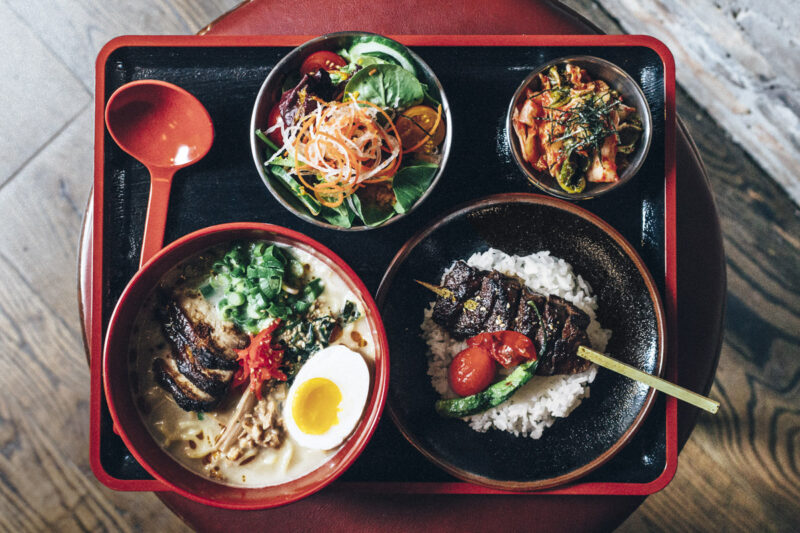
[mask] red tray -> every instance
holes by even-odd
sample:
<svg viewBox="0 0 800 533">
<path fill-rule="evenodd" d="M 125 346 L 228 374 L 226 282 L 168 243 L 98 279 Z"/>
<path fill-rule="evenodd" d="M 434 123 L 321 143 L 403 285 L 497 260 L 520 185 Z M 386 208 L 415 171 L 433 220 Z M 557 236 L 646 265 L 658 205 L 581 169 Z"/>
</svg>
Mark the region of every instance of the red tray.
<svg viewBox="0 0 800 533">
<path fill-rule="evenodd" d="M 96 70 L 94 199 L 92 207 L 91 268 L 83 284 L 92 301 L 84 310 L 91 363 L 90 456 L 93 472 L 102 483 L 116 490 L 147 491 L 169 490 L 161 483 L 145 475 L 120 475 L 139 466 L 124 463 L 133 459 L 108 443 L 114 439 L 102 390 L 101 357 L 105 324 L 122 287 L 137 266 L 148 180 L 144 168 L 123 156 L 107 135 L 102 119 L 106 99 L 116 87 L 130 80 L 147 77 L 163 79 L 186 87 L 208 105 L 206 98 L 229 100 L 236 97 L 225 93 L 218 71 L 206 77 L 195 75 L 197 69 L 232 69 L 257 85 L 248 88 L 253 97 L 270 66 L 291 48 L 312 36 L 132 36 L 113 39 L 98 55 Z M 625 47 L 631 57 L 646 50 L 658 60 L 663 91 L 655 95 L 664 113 L 654 113 L 654 122 L 662 125 L 661 146 L 653 146 L 647 160 L 664 155 L 656 164 L 664 173 L 663 195 L 656 199 L 663 214 L 655 225 L 663 230 L 657 262 L 648 265 L 661 286 L 668 324 L 666 378 L 677 381 L 677 315 L 676 280 L 675 85 L 673 57 L 664 44 L 648 36 L 557 35 L 519 36 L 432 35 L 394 37 L 415 49 L 438 71 L 437 66 L 425 53 L 435 56 L 446 47 L 456 54 L 468 47 L 489 55 L 525 55 L 508 69 L 518 76 L 515 86 L 526 76 L 525 67 L 537 57 L 551 59 L 567 48 L 570 53 L 618 54 Z M 235 200 L 244 201 L 262 189 L 260 213 L 245 213 L 245 219 L 273 222 L 303 231 L 333 248 L 349 262 L 373 291 L 396 249 L 435 213 L 447 207 L 433 195 L 407 222 L 376 232 L 385 240 L 389 254 L 379 270 L 360 263 L 356 254 L 341 251 L 348 244 L 343 233 L 321 230 L 299 221 L 270 199 L 251 164 L 248 151 L 241 175 L 249 187 Z M 652 479 L 638 480 L 589 479 L 534 494 L 590 494 L 645 495 L 663 489 L 674 476 L 677 466 L 677 400 L 662 397 L 663 408 L 654 409 L 650 416 L 659 424 L 663 467 Z M 422 480 L 380 478 L 357 480 L 346 475 L 327 490 L 365 492 L 450 494 L 509 494 L 438 475 Z M 231 220 L 198 216 L 187 222 L 181 201 L 194 205 L 218 185 L 217 177 L 203 181 L 203 176 L 214 174 L 213 157 L 209 165 L 200 164 L 183 172 L 197 174 L 190 179 L 197 190 L 182 187 L 179 173 L 173 195 L 165 243 L 204 225 Z M 520 174 L 485 190 L 466 190 L 463 197 L 451 198 L 450 205 L 491 193 L 529 190 Z M 246 133 L 253 99 L 243 105 L 248 119 L 234 128 L 218 122 L 214 108 L 210 109 L 217 131 L 216 143 L 225 142 L 223 135 Z M 611 199 L 580 204 L 608 219 L 619 208 Z M 260 57 L 258 65 L 234 62 L 247 55 Z M 511 90 L 497 119 L 502 122 Z M 127 246 L 119 247 L 119 238 L 126 239 Z M 208 60 L 212 66 L 197 65 Z M 225 109 L 216 110 L 224 118 Z"/>
</svg>

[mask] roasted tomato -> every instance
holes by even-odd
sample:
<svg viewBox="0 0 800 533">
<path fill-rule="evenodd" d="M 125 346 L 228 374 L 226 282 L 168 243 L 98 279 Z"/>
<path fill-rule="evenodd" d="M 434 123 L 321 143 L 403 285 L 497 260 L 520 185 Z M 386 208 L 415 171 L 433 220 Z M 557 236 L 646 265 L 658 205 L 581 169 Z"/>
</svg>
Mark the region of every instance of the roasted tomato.
<svg viewBox="0 0 800 533">
<path fill-rule="evenodd" d="M 513 331 L 497 331 L 479 334 L 467 340 L 468 346 L 481 348 L 488 352 L 492 358 L 506 368 L 513 367 L 527 359 L 535 359 L 537 356 L 536 348 L 532 340 L 523 334 Z"/>
<path fill-rule="evenodd" d="M 426 105 L 416 105 L 400 113 L 396 121 L 396 127 L 401 139 L 404 150 L 409 150 L 428 138 L 417 150 L 429 153 L 444 140 L 446 129 L 444 122 L 441 118 L 435 130 L 437 111 Z"/>
<path fill-rule="evenodd" d="M 301 74 L 312 74 L 321 69 L 328 71 L 336 70 L 347 65 L 347 61 L 336 53 L 328 51 L 318 51 L 307 57 L 302 64 L 300 70 Z"/>
<path fill-rule="evenodd" d="M 458 395 L 464 397 L 483 391 L 491 384 L 495 376 L 496 364 L 494 360 L 486 350 L 480 347 L 468 347 L 455 356 L 450 365 L 448 373 L 449 382 L 452 389 Z"/>
</svg>

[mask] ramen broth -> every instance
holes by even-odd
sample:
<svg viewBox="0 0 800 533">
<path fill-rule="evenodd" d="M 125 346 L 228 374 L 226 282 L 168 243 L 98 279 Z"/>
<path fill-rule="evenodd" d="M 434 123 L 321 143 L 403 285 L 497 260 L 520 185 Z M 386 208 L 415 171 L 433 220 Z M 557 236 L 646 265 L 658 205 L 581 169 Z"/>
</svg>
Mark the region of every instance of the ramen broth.
<svg viewBox="0 0 800 533">
<path fill-rule="evenodd" d="M 219 405 L 211 411 L 202 413 L 180 409 L 170 394 L 155 381 L 153 362 L 155 358 L 169 356 L 171 347 L 156 316 L 157 299 L 155 290 L 138 314 L 131 341 L 131 386 L 140 416 L 152 437 L 176 461 L 196 474 L 227 485 L 246 487 L 261 487 L 280 484 L 300 477 L 322 466 L 338 449 L 324 451 L 300 446 L 285 430 L 282 444 L 278 448 L 258 447 L 255 454 L 245 456 L 236 461 L 221 459 L 211 462 L 216 443 L 234 412 L 246 386 L 232 387 Z M 341 333 L 330 345 L 342 344 L 361 354 L 369 367 L 370 383 L 374 378 L 375 344 L 362 303 L 347 286 L 344 280 L 322 262 L 302 250 L 281 246 L 304 265 L 310 277 L 322 279 L 325 288 L 316 302 L 337 314 L 347 301 L 356 302 L 361 318 L 343 326 Z M 213 261 L 225 252 L 224 247 L 216 247 L 183 262 L 171 270 L 160 282 L 160 287 L 176 291 L 195 291 L 207 278 Z M 264 397 L 277 403 L 281 418 L 288 388 L 285 382 L 271 387 Z M 216 315 L 207 319 L 212 324 L 221 320 L 215 298 L 209 298 L 209 312 Z"/>
</svg>

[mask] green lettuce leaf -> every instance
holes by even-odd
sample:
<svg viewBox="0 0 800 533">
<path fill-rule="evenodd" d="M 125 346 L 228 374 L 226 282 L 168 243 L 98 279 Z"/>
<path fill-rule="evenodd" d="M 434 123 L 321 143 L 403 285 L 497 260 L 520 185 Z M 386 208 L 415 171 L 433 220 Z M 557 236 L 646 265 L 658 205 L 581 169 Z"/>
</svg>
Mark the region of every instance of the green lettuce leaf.
<svg viewBox="0 0 800 533">
<path fill-rule="evenodd" d="M 348 201 L 353 210 L 364 223 L 366 226 L 378 226 L 395 215 L 394 209 L 390 206 L 381 206 L 371 202 L 362 201 L 357 193 L 349 197 Z"/>
<path fill-rule="evenodd" d="M 348 82 L 345 88 L 345 95 L 357 93 L 357 99 L 368 101 L 380 107 L 387 108 L 406 108 L 421 103 L 424 98 L 424 88 L 414 75 L 400 66 L 386 63 L 369 66 L 358 71 Z"/>
<path fill-rule="evenodd" d="M 394 206 L 395 211 L 399 213 L 404 213 L 410 209 L 423 194 L 427 191 L 438 168 L 437 164 L 421 163 L 416 165 L 403 168 L 396 174 L 393 180 L 393 188 L 396 199 Z"/>
</svg>

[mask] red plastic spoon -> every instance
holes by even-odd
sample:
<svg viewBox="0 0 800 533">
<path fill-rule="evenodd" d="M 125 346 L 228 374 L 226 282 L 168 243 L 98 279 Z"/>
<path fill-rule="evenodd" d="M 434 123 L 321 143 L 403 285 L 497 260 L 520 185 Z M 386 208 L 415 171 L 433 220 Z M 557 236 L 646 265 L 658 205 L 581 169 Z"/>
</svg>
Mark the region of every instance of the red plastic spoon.
<svg viewBox="0 0 800 533">
<path fill-rule="evenodd" d="M 172 178 L 177 170 L 197 162 L 207 154 L 213 142 L 214 130 L 210 115 L 202 104 L 186 90 L 166 82 L 155 80 L 140 80 L 123 85 L 112 94 L 106 106 L 105 119 L 109 132 L 120 148 L 144 164 L 152 177 L 140 262 L 140 267 L 162 247 Z"/>
</svg>

